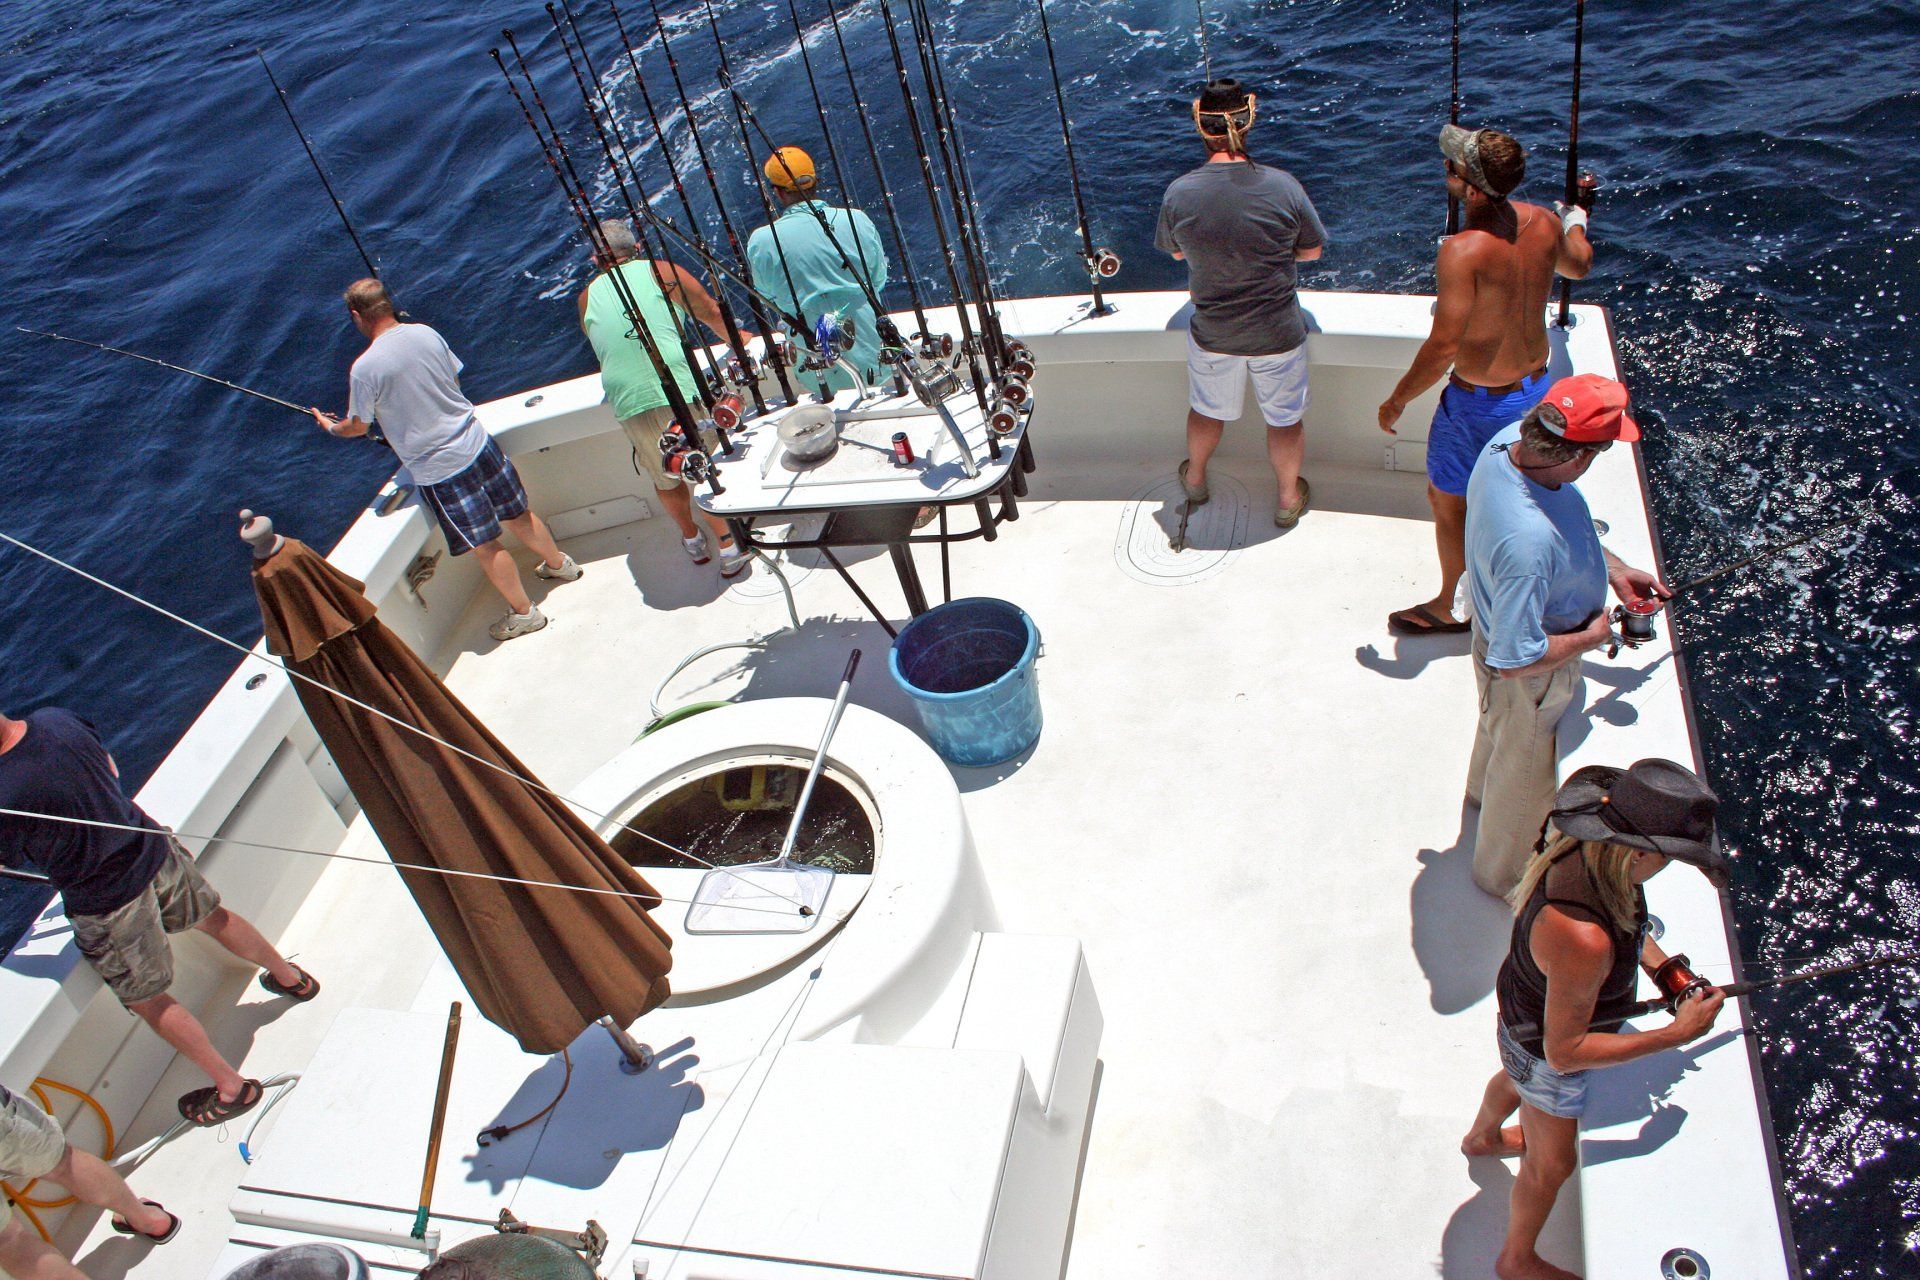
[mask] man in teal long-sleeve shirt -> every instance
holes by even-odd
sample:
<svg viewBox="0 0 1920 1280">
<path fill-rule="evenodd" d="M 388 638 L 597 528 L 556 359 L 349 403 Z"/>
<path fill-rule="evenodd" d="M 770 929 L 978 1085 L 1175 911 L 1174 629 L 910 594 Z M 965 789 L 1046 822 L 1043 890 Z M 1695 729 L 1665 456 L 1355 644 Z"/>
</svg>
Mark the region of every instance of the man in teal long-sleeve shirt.
<svg viewBox="0 0 1920 1280">
<path fill-rule="evenodd" d="M 831 207 L 816 197 L 816 168 L 807 153 L 796 147 L 781 147 L 763 168 L 784 208 L 774 224 L 754 231 L 746 251 L 755 289 L 814 326 L 824 313 L 837 312 L 855 339 L 845 358 L 873 384 L 886 374 L 880 362 L 876 315 L 858 278 L 847 267 L 863 273 L 876 296 L 887 281 L 887 263 L 874 222 L 861 210 Z M 836 368 L 829 377 L 829 386 L 839 391 L 853 386 L 844 370 Z M 794 334 L 795 347 L 806 348 L 805 336 Z"/>
</svg>

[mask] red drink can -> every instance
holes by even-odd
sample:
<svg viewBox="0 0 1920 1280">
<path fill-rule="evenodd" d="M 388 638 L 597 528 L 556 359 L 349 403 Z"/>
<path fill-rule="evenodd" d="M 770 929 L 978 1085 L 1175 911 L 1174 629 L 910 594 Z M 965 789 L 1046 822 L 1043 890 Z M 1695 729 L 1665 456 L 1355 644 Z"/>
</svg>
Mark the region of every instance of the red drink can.
<svg viewBox="0 0 1920 1280">
<path fill-rule="evenodd" d="M 898 465 L 909 465 L 914 462 L 915 456 L 906 432 L 902 431 L 893 434 L 891 438 L 892 448 Z"/>
</svg>

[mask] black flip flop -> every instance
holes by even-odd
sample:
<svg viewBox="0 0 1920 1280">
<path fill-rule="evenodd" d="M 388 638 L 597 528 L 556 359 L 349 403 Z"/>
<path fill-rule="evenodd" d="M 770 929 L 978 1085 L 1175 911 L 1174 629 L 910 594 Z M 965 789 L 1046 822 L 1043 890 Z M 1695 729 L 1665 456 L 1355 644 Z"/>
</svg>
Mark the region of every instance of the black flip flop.
<svg viewBox="0 0 1920 1280">
<path fill-rule="evenodd" d="M 245 1080 L 241 1095 L 231 1102 L 220 1099 L 216 1086 L 208 1086 L 188 1092 L 178 1100 L 178 1108 L 182 1117 L 198 1127 L 213 1127 L 250 1112 L 261 1100 L 264 1091 L 259 1080 Z"/>
<path fill-rule="evenodd" d="M 112 1230 L 119 1234 L 146 1239 L 156 1244 L 164 1244 L 169 1242 L 181 1231 L 182 1219 L 168 1211 L 157 1201 L 142 1199 L 141 1203 L 167 1214 L 171 1224 L 163 1233 L 153 1234 L 137 1230 L 129 1223 L 117 1216 L 113 1217 L 110 1222 Z"/>
<path fill-rule="evenodd" d="M 1442 635 L 1464 633 L 1471 629 L 1471 621 L 1445 622 L 1424 605 L 1418 605 L 1389 615 L 1388 628 L 1391 633 L 1404 636 Z M 1403 620 L 1410 618 L 1419 620 L 1420 625 L 1413 625 Z"/>
<path fill-rule="evenodd" d="M 307 1002 L 319 995 L 320 985 L 306 970 L 293 966 L 300 975 L 300 982 L 294 987 L 283 986 L 273 978 L 270 972 L 262 971 L 259 977 L 259 984 L 266 990 L 275 995 L 289 998 L 299 1002 Z"/>
</svg>

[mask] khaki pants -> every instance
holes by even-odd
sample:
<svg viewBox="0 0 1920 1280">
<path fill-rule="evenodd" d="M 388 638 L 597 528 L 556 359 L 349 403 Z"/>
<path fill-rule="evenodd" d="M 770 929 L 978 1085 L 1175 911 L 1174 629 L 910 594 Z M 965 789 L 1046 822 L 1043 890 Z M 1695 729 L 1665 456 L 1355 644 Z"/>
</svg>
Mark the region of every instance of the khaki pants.
<svg viewBox="0 0 1920 1280">
<path fill-rule="evenodd" d="M 1480 712 L 1467 783 L 1468 798 L 1479 801 L 1480 813 L 1472 870 L 1475 883 L 1488 893 L 1504 897 L 1518 884 L 1557 791 L 1556 725 L 1580 689 L 1579 661 L 1573 660 L 1548 673 L 1523 677 L 1501 677 L 1485 665 L 1485 647 L 1475 640 L 1474 657 Z"/>
</svg>

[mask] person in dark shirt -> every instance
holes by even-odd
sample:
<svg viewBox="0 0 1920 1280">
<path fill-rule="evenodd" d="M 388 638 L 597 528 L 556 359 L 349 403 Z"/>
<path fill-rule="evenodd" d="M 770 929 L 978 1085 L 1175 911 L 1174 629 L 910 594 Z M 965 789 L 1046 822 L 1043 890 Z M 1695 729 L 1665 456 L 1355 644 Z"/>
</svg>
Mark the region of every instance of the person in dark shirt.
<svg viewBox="0 0 1920 1280">
<path fill-rule="evenodd" d="M 0 814 L 0 863 L 45 874 L 61 893 L 78 949 L 122 1003 L 210 1077 L 213 1084 L 180 1099 L 181 1114 L 198 1125 L 215 1125 L 255 1107 L 263 1094 L 259 1082 L 242 1077 L 215 1048 L 199 1020 L 172 996 L 173 965 L 167 935 L 197 928 L 237 957 L 263 968 L 260 983 L 270 992 L 305 1002 L 318 994 L 319 982 L 285 959 L 247 920 L 228 910 L 179 842 L 123 794 L 115 764 L 91 723 L 68 711 L 50 706 L 17 720 L 0 715 L 0 809 L 14 811 Z"/>
<path fill-rule="evenodd" d="M 1245 141 L 1255 117 L 1257 98 L 1235 80 L 1210 81 L 1193 105 L 1193 121 L 1209 154 L 1207 162 L 1172 182 L 1164 196 L 1155 245 L 1189 265 L 1193 311 L 1188 337 L 1189 411 L 1186 428 L 1188 455 L 1177 474 L 1188 502 L 1195 507 L 1210 500 L 1206 465 L 1221 440 L 1225 424 L 1240 417 L 1249 375 L 1267 428 L 1268 457 L 1278 480 L 1275 525 L 1291 529 L 1308 507 L 1311 492 L 1299 473 L 1304 450 L 1303 416 L 1308 406 L 1307 323 L 1296 297 L 1297 264 L 1318 260 L 1326 243 L 1326 231 L 1301 185 L 1286 171 L 1250 160 Z"/>
<path fill-rule="evenodd" d="M 1564 1182 L 1575 1170 L 1579 1120 L 1586 1107 L 1589 1072 L 1689 1043 L 1712 1029 L 1725 995 L 1692 975 L 1685 956 L 1668 956 L 1649 936 L 1647 903 L 1641 886 L 1673 861 L 1688 862 L 1719 883 L 1727 867 L 1714 831 L 1717 797 L 1694 772 L 1667 760 L 1647 759 L 1625 770 L 1593 765 L 1576 771 L 1559 790 L 1541 843 L 1511 897 L 1516 912 L 1509 951 L 1497 977 L 1499 1070 L 1487 1084 L 1480 1109 L 1460 1149 L 1467 1156 L 1521 1156 L 1513 1188 L 1508 1231 L 1494 1269 L 1502 1280 L 1577 1280 L 1537 1255 L 1537 1239 Z M 1618 1033 L 1635 1001 L 1641 969 L 1668 999 L 1674 1015 L 1671 1024 L 1631 1035 Z M 1502 1127 L 1518 1109 L 1520 1125 Z"/>
</svg>

